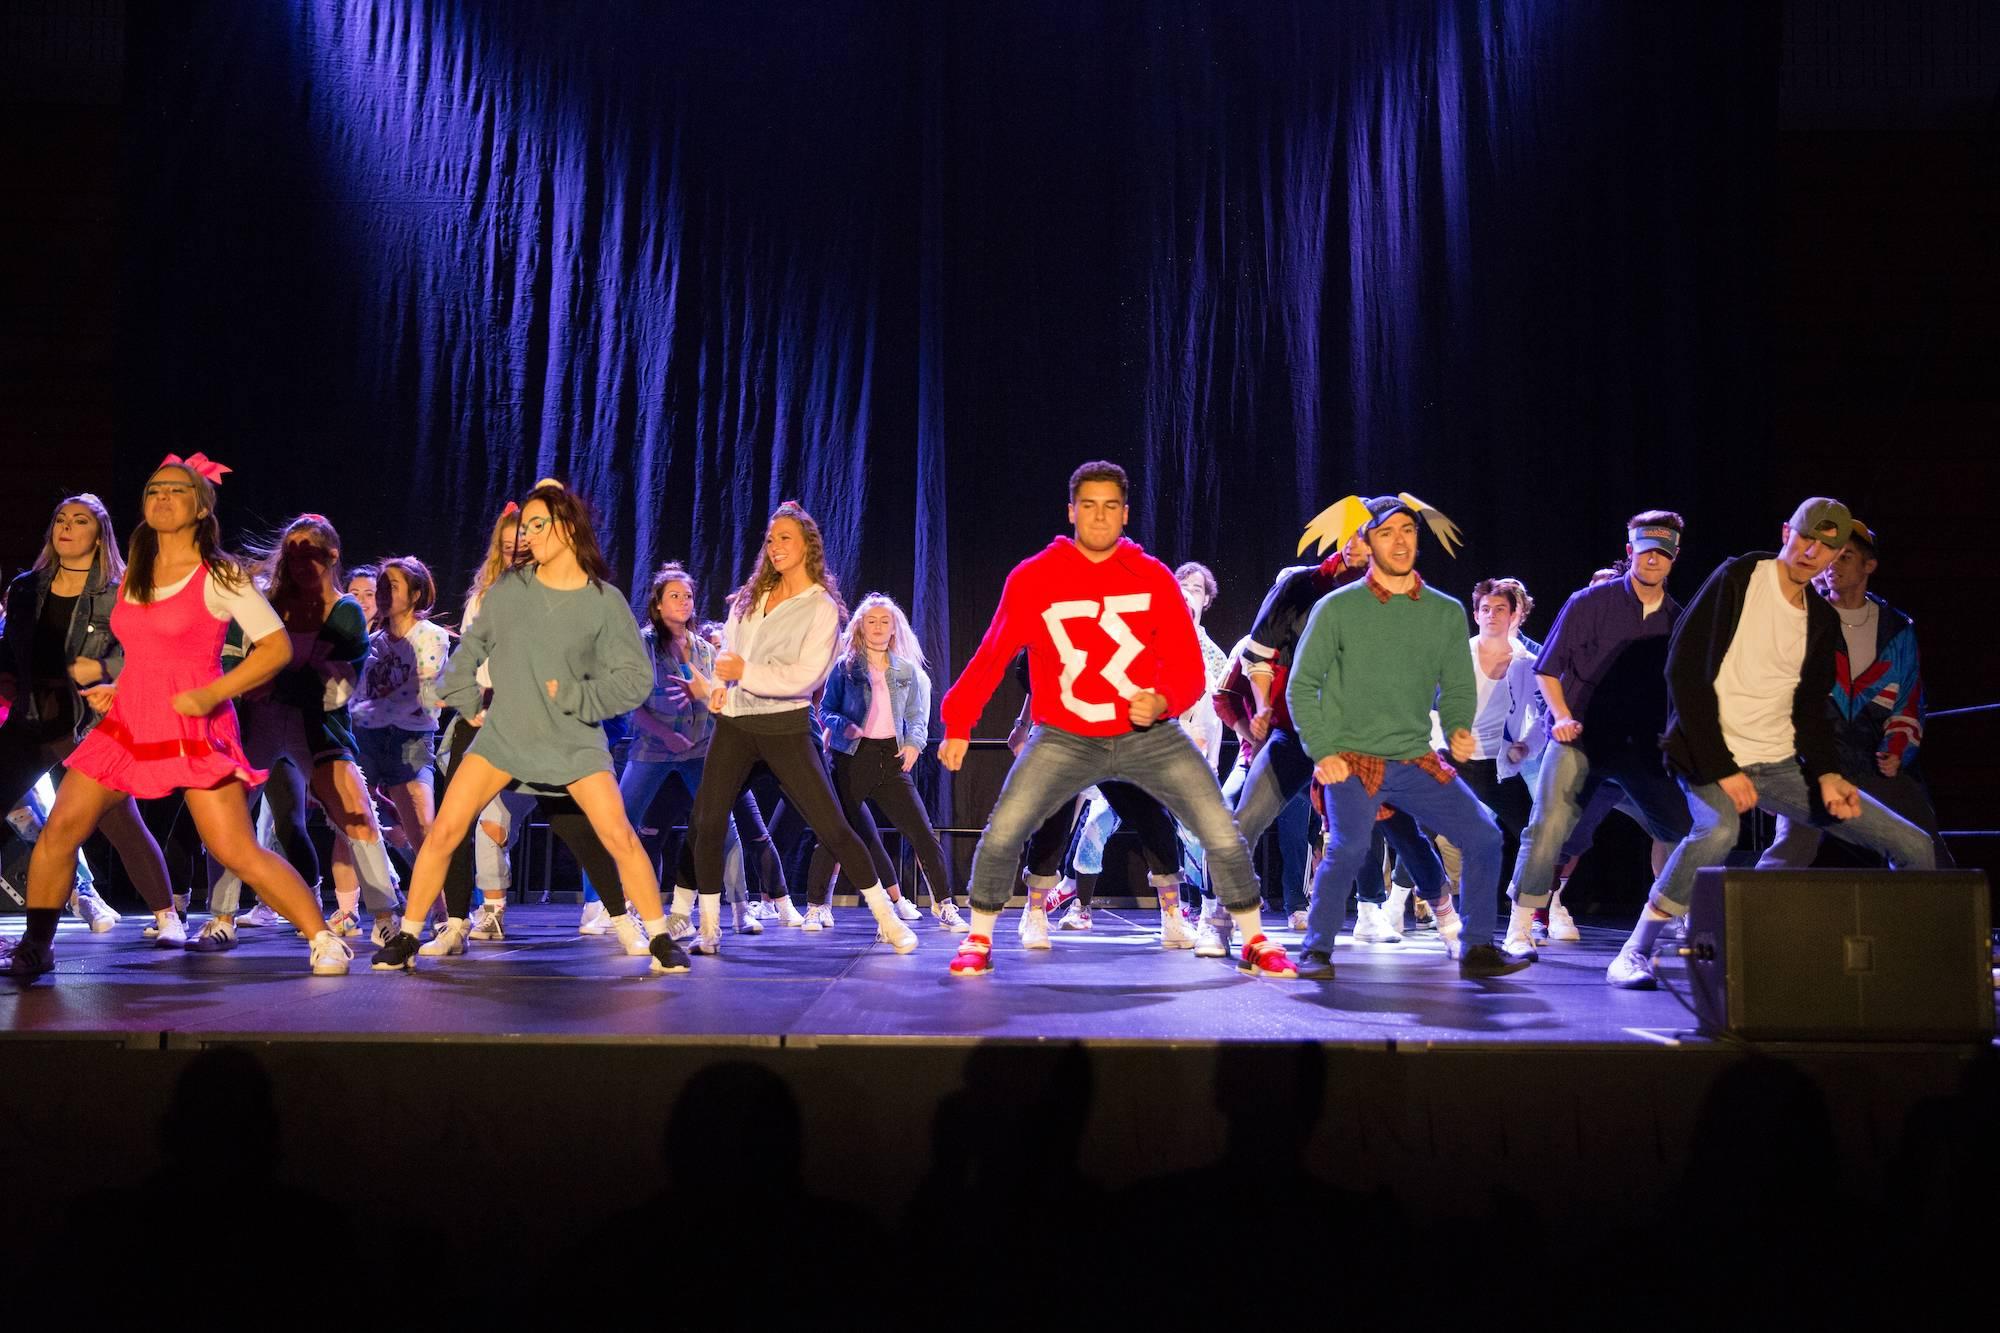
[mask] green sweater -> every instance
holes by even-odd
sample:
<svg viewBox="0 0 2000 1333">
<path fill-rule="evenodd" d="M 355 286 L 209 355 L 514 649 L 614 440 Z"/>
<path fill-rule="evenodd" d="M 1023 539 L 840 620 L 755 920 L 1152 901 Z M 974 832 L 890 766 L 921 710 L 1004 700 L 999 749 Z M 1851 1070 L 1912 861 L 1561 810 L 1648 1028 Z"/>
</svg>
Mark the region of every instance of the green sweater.
<svg viewBox="0 0 2000 1333">
<path fill-rule="evenodd" d="M 1315 605 L 1298 646 L 1286 696 L 1301 741 L 1312 760 L 1346 752 L 1397 760 L 1419 758 L 1431 748 L 1430 710 L 1436 706 L 1446 734 L 1472 726 L 1476 697 L 1465 610 L 1460 602 L 1425 585 L 1416 599 L 1399 594 L 1382 603 L 1366 579 L 1329 593 Z"/>
</svg>

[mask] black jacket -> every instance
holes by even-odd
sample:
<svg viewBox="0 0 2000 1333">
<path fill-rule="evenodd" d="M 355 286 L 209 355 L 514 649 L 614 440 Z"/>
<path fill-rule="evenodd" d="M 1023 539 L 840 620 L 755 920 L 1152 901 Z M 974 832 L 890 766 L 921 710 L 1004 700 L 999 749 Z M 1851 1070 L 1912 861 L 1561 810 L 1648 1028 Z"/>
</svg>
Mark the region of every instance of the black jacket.
<svg viewBox="0 0 2000 1333">
<path fill-rule="evenodd" d="M 1711 575 L 1678 620 L 1669 648 L 1666 671 L 1670 710 L 1662 746 L 1670 766 L 1696 784 L 1711 784 L 1740 771 L 1723 737 L 1715 683 L 1739 623 L 1751 577 L 1760 562 L 1776 558 L 1770 553 L 1755 552 L 1723 562 Z M 1808 621 L 1805 656 L 1792 707 L 1795 743 L 1809 780 L 1841 771 L 1839 752 L 1825 702 L 1834 685 L 1836 651 L 1842 639 L 1838 615 L 1825 599 L 1809 593 L 1805 599 Z"/>
<path fill-rule="evenodd" d="M 14 682 L 13 711 L 25 721 L 37 721 L 39 704 L 32 684 L 33 642 L 41 611 L 54 577 L 54 566 L 27 570 L 13 580 L 6 593 L 5 642 L 4 656 L 0 656 L 0 674 L 10 675 Z M 67 663 L 86 657 L 100 659 L 105 670 L 104 683 L 113 683 L 123 669 L 124 653 L 111 631 L 110 616 L 118 595 L 118 585 L 110 581 L 100 559 L 95 562 L 73 611 L 63 657 Z M 77 738 L 81 738 L 98 720 L 98 715 L 84 703 L 72 684 Z"/>
</svg>

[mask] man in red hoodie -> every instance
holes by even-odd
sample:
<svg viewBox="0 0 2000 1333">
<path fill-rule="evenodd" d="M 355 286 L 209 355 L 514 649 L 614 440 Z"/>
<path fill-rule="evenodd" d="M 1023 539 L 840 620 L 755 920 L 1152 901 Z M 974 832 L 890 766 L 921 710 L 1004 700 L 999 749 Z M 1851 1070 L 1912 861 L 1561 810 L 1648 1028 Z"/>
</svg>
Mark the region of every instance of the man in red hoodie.
<svg viewBox="0 0 2000 1333">
<path fill-rule="evenodd" d="M 1212 770 L 1176 721 L 1205 691 L 1205 667 L 1193 623 L 1172 571 L 1123 536 L 1128 514 L 1126 473 L 1115 463 L 1094 460 L 1070 476 L 1068 515 L 1074 530 L 1013 569 L 983 642 L 940 704 L 945 733 L 939 759 L 954 772 L 963 762 L 971 732 L 1017 650 L 1028 650 L 1034 729 L 1007 777 L 972 859 L 972 929 L 950 967 L 955 976 L 990 973 L 993 925 L 1011 894 L 1020 846 L 1051 811 L 1085 788 L 1108 779 L 1130 782 L 1158 798 L 1203 846 L 1215 893 L 1246 938 L 1238 968 L 1255 976 L 1296 977 L 1296 968 L 1261 931 L 1259 891 L 1247 849 L 1223 800 Z"/>
</svg>

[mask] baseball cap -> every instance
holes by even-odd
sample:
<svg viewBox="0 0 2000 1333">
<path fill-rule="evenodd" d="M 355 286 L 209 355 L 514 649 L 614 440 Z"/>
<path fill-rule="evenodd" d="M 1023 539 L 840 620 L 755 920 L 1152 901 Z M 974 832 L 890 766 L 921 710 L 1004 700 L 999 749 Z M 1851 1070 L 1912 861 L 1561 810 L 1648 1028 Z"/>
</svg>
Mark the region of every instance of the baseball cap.
<svg viewBox="0 0 2000 1333">
<path fill-rule="evenodd" d="M 1857 540 L 1867 547 L 1869 553 L 1879 553 L 1880 542 L 1875 530 L 1859 518 L 1853 518 L 1850 540 Z"/>
<path fill-rule="evenodd" d="M 1837 500 L 1824 497 L 1814 497 L 1803 501 L 1794 512 L 1788 525 L 1794 533 L 1812 538 L 1831 549 L 1838 549 L 1844 546 L 1854 526 L 1854 521 L 1847 507 Z"/>
<path fill-rule="evenodd" d="M 1372 498 L 1362 502 L 1370 517 L 1360 530 L 1367 533 L 1396 513 L 1410 514 L 1413 519 L 1418 517 L 1417 513 L 1397 495 L 1391 494 Z"/>
</svg>

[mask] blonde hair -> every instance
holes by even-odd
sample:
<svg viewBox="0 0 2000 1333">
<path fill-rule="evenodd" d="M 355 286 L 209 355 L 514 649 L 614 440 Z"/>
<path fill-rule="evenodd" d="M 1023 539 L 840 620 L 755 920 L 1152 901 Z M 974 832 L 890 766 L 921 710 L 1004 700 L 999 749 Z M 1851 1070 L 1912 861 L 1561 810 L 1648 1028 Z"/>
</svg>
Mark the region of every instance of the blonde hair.
<svg viewBox="0 0 2000 1333">
<path fill-rule="evenodd" d="M 870 610 L 885 609 L 891 614 L 894 627 L 889 650 L 894 656 L 902 658 L 922 670 L 927 664 L 920 643 L 905 613 L 893 598 L 881 592 L 870 592 L 854 608 L 842 636 L 842 661 L 850 661 L 864 656 L 863 619 Z"/>
<path fill-rule="evenodd" d="M 517 541 L 504 537 L 511 525 L 515 530 L 518 538 L 519 508 L 511 505 L 497 518 L 491 531 L 486 555 L 467 590 L 462 619 L 466 619 L 501 576 L 513 567 L 513 552 Z"/>
</svg>

